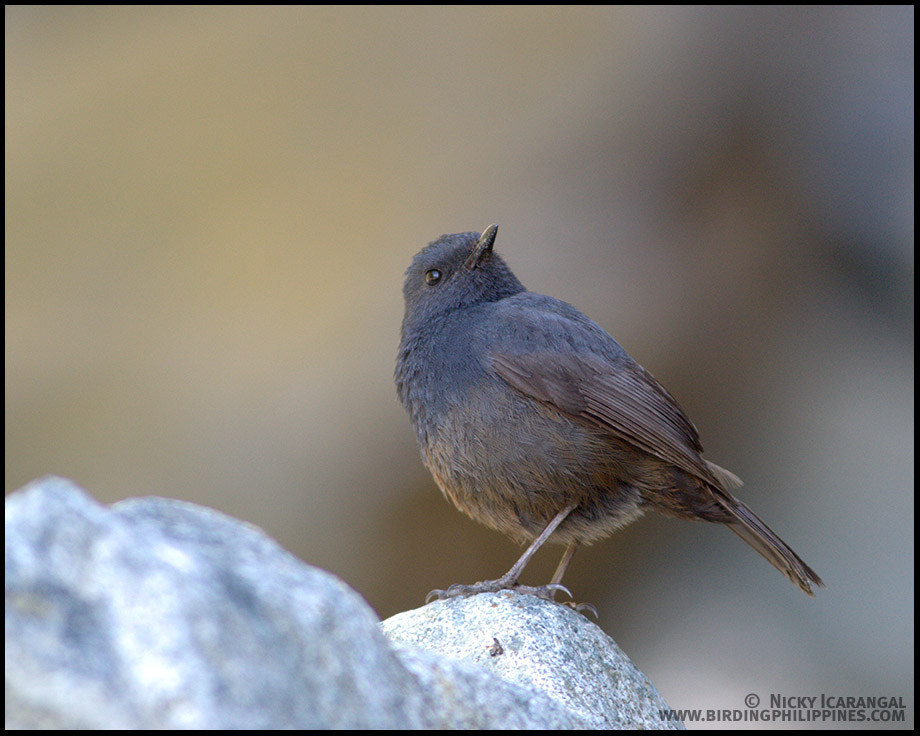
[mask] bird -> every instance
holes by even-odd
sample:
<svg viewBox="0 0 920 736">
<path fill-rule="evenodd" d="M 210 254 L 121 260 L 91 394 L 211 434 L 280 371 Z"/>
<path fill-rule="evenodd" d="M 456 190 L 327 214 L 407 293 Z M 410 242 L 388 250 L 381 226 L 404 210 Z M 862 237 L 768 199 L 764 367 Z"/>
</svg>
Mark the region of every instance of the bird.
<svg viewBox="0 0 920 736">
<path fill-rule="evenodd" d="M 736 475 L 703 458 L 699 432 L 670 393 L 598 324 L 562 300 L 528 291 L 494 249 L 498 226 L 494 224 L 482 231 L 442 235 L 416 254 L 406 272 L 403 291 L 405 305 L 395 372 L 398 397 L 410 416 L 424 463 L 445 497 L 468 516 L 529 546 L 508 572 L 497 579 L 432 591 L 428 600 L 512 589 L 553 600 L 558 591 L 570 592 L 560 582 L 578 547 L 606 537 L 651 510 L 686 520 L 700 520 L 725 525 L 807 594 L 825 583 L 795 552 L 731 491 L 743 484 Z M 552 579 L 543 586 L 521 586 L 519 577 L 537 550 L 549 540 L 566 546 Z"/>
</svg>

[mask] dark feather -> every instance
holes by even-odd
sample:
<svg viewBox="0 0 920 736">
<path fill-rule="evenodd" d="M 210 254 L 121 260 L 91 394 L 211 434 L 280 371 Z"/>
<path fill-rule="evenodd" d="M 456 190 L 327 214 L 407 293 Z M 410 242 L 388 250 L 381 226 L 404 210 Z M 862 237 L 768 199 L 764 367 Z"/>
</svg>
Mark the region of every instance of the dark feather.
<svg viewBox="0 0 920 736">
<path fill-rule="evenodd" d="M 526 395 L 549 404 L 573 417 L 581 419 L 646 452 L 663 460 L 708 483 L 719 484 L 708 463 L 700 457 L 701 447 L 696 429 L 667 391 L 646 371 L 633 361 L 624 357 L 614 363 L 601 356 L 536 352 L 522 355 L 495 353 L 490 354 L 491 363 L 497 374 L 512 386 Z"/>
</svg>

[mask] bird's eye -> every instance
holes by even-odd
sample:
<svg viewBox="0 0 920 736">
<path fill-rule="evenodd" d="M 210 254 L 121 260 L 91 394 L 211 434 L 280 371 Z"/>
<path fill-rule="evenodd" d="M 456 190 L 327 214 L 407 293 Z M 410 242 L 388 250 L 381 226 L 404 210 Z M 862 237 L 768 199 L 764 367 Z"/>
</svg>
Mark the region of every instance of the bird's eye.
<svg viewBox="0 0 920 736">
<path fill-rule="evenodd" d="M 440 281 L 442 277 L 442 272 L 437 269 L 431 269 L 426 272 L 424 277 L 427 284 L 430 286 L 436 285 Z"/>
</svg>

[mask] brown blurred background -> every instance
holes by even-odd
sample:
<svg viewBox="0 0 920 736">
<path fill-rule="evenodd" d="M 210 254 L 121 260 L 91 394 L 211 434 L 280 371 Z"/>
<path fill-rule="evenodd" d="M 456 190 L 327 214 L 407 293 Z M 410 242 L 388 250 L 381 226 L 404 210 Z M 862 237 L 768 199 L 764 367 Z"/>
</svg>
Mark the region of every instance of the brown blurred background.
<svg viewBox="0 0 920 736">
<path fill-rule="evenodd" d="M 725 529 L 649 517 L 576 556 L 566 580 L 579 600 L 597 605 L 601 625 L 643 669 L 674 708 L 743 708 L 744 695 L 903 695 L 910 700 L 906 726 L 913 720 L 913 8 L 502 8 L 6 7 L 6 492 L 48 472 L 72 478 L 103 502 L 151 494 L 186 499 L 255 523 L 304 561 L 335 572 L 365 597 L 382 617 L 421 605 L 429 589 L 498 576 L 516 559 L 520 548 L 453 511 L 425 472 L 391 379 L 402 311 L 402 274 L 416 250 L 443 233 L 502 226 L 496 246 L 528 287 L 572 302 L 603 325 L 676 396 L 699 427 L 708 457 L 746 479 L 740 495 L 822 575 L 828 587 L 811 601 Z M 561 550 L 550 547 L 527 571 L 525 582 L 546 582 Z"/>
</svg>

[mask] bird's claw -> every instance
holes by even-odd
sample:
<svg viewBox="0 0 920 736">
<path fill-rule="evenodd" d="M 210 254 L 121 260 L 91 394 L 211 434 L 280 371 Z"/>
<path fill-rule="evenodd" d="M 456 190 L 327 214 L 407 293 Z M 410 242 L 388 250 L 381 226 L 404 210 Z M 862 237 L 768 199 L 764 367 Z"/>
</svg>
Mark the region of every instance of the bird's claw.
<svg viewBox="0 0 920 736">
<path fill-rule="evenodd" d="M 586 612 L 590 612 L 594 617 L 596 621 L 600 619 L 596 608 L 591 603 L 583 603 L 575 604 L 572 600 L 563 604 L 571 607 L 575 611 L 584 615 Z"/>
</svg>

